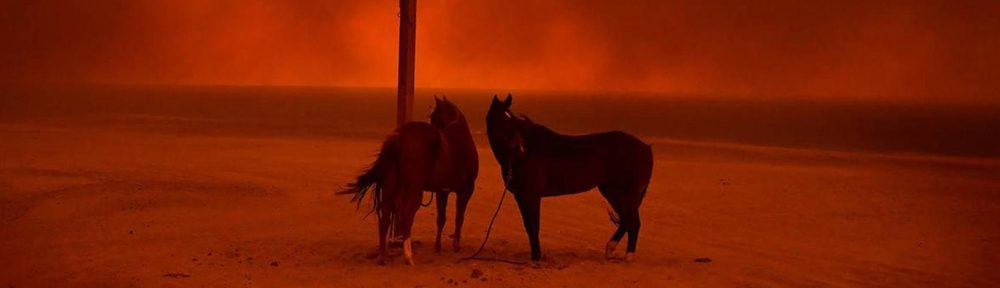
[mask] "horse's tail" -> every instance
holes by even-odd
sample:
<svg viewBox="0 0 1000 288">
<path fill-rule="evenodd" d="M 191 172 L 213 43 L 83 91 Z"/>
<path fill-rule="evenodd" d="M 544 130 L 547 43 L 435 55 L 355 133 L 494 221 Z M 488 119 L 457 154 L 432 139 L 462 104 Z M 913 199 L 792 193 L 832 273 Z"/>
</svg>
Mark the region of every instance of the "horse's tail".
<svg viewBox="0 0 1000 288">
<path fill-rule="evenodd" d="M 393 169 L 394 162 L 398 159 L 398 137 L 394 135 L 389 137 L 384 141 L 379 153 L 374 163 L 356 178 L 355 182 L 349 184 L 341 191 L 335 193 L 338 195 L 353 194 L 351 202 L 357 202 L 359 209 L 363 199 L 369 190 L 373 191 L 373 200 L 372 212 L 380 213 L 381 195 L 386 175 L 388 169 Z"/>
</svg>

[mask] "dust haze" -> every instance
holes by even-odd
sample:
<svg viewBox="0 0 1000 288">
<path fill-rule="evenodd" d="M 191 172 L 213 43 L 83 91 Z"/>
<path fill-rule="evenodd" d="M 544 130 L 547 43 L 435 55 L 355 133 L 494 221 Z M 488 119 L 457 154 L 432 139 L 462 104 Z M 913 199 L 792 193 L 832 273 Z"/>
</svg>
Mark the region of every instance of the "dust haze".
<svg viewBox="0 0 1000 288">
<path fill-rule="evenodd" d="M 481 159 L 476 189 L 468 207 L 461 252 L 434 253 L 435 209 L 418 210 L 413 234 L 418 266 L 404 268 L 400 256 L 387 266 L 376 266 L 376 218 L 333 192 L 354 180 L 396 125 L 397 1 L 121 0 L 0 1 L 0 236 L 0 287 L 229 287 L 236 286 L 441 287 L 584 287 L 603 282 L 625 287 L 1000 287 L 996 264 L 1000 258 L 1000 102 L 998 1 L 638 1 L 418 0 L 415 120 L 427 120 L 435 95 L 447 95 L 467 118 Z M 546 255 L 539 263 L 462 262 L 493 228 L 483 256 L 520 261 L 531 257 L 516 200 L 506 199 L 493 226 L 491 218 L 506 188 L 486 137 L 484 118 L 493 94 L 514 93 L 513 111 L 563 134 L 582 134 L 621 129 L 652 145 L 654 170 L 642 208 L 643 237 L 634 264 L 604 259 L 605 244 L 614 229 L 598 191 L 544 200 L 540 232 Z"/>
<path fill-rule="evenodd" d="M 426 87 L 652 92 L 733 97 L 790 97 L 932 102 L 994 103 L 1000 86 L 995 80 L 999 59 L 999 5 L 991 1 L 847 1 L 825 2 L 783 1 L 465 1 L 422 0 L 418 3 L 417 86 Z M 3 45 L 0 49 L 1 77 L 9 84 L 109 83 L 122 84 L 368 86 L 386 87 L 395 85 L 398 1 L 59 1 L 4 1 L 0 7 Z"/>
</svg>

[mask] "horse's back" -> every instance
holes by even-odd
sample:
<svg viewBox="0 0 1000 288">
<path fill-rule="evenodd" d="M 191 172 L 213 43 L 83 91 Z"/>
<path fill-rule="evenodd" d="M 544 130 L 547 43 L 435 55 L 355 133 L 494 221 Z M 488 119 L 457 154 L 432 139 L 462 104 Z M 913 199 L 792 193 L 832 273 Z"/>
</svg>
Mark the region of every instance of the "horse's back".
<svg viewBox="0 0 1000 288">
<path fill-rule="evenodd" d="M 399 161 L 399 172 L 404 182 L 408 185 L 413 185 L 417 183 L 424 183 L 429 176 L 429 173 L 432 169 L 440 142 L 437 129 L 428 123 L 424 122 L 410 122 L 405 124 L 397 130 L 400 154 Z"/>
<path fill-rule="evenodd" d="M 620 131 L 611 131 L 599 133 L 569 136 L 561 134 L 550 140 L 549 146 L 533 156 L 546 166 L 549 196 L 578 193 L 592 189 L 598 186 L 624 186 L 644 188 L 651 176 L 652 162 L 652 154 L 650 146 L 630 134 Z"/>
<path fill-rule="evenodd" d="M 653 156 L 651 146 L 634 136 L 625 132 L 615 130 L 613 131 L 604 133 L 606 140 L 605 147 L 611 150 L 612 156 L 621 161 L 634 162 L 629 164 L 634 164 L 643 166 L 651 165 Z"/>
<path fill-rule="evenodd" d="M 563 146 L 556 149 L 562 152 L 574 154 L 572 157 L 583 159 L 593 159 L 596 154 L 602 157 L 596 157 L 600 161 L 615 160 L 618 162 L 645 162 L 642 160 L 652 160 L 652 154 L 650 146 L 631 134 L 621 131 L 615 130 L 613 131 L 575 136 L 566 136 L 568 139 Z"/>
</svg>

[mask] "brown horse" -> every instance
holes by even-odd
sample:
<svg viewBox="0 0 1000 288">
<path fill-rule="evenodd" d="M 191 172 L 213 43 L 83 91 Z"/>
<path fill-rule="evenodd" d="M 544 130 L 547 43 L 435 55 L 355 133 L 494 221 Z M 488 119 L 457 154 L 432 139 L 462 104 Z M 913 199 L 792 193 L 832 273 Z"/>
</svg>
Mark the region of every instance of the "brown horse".
<svg viewBox="0 0 1000 288">
<path fill-rule="evenodd" d="M 421 203 L 424 190 L 436 193 L 438 214 L 437 222 L 438 228 L 435 246 L 436 252 L 441 250 L 441 235 L 445 224 L 448 196 L 452 191 L 457 194 L 456 220 L 453 246 L 455 251 L 459 250 L 465 211 L 474 189 L 479 167 L 478 154 L 465 118 L 456 106 L 446 99 L 442 100 L 435 97 L 436 105 L 431 117 L 431 123 L 421 122 L 409 122 L 399 128 L 385 140 L 375 162 L 352 183 L 337 194 L 354 194 L 353 201 L 361 201 L 369 190 L 373 191 L 373 209 L 379 221 L 379 263 L 383 263 L 387 258 L 386 242 L 390 228 L 393 235 L 403 237 L 404 255 L 408 264 L 413 265 L 411 242 L 411 229 L 415 214 Z"/>
<path fill-rule="evenodd" d="M 652 175 L 653 159 L 651 147 L 635 137 L 620 131 L 575 136 L 561 135 L 526 118 L 514 116 L 510 109 L 513 98 L 509 95 L 502 103 L 495 95 L 486 117 L 488 138 L 495 157 L 500 164 L 502 177 L 518 204 L 531 246 L 531 260 L 541 259 L 539 235 L 540 199 L 546 197 L 580 193 L 597 187 L 614 211 L 610 211 L 617 228 L 606 246 L 606 257 L 611 257 L 618 243 L 627 231 L 629 236 L 626 257 L 627 261 L 633 261 L 640 227 L 639 209 Z"/>
</svg>

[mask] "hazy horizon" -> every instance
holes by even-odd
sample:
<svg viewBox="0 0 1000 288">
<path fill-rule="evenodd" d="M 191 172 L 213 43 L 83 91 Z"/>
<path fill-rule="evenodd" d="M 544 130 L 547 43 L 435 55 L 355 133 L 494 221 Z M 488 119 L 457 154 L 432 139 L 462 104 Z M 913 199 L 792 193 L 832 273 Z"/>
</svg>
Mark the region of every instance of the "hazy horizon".
<svg viewBox="0 0 1000 288">
<path fill-rule="evenodd" d="M 639 97 L 626 93 L 609 96 L 552 92 L 521 92 L 514 92 L 514 110 L 561 133 L 579 134 L 613 130 L 623 130 L 643 137 L 780 147 L 880 153 L 910 153 L 974 157 L 1000 157 L 1000 138 L 992 133 L 1000 130 L 1000 107 L 961 105 L 929 105 L 911 102 L 891 103 L 856 101 L 818 101 L 814 99 L 746 99 L 683 97 Z M 174 134 L 199 134 L 221 136 L 281 137 L 381 137 L 391 132 L 395 124 L 395 89 L 385 88 L 167 86 L 120 86 L 62 89 L 0 89 L 5 96 L 0 100 L 0 123 L 32 123 L 79 128 L 83 126 L 135 129 Z M 482 118 L 493 94 L 507 95 L 503 91 L 417 89 L 413 120 L 425 121 L 432 108 L 432 94 L 444 95 L 457 104 L 467 117 L 474 134 L 479 138 L 484 130 Z"/>
<path fill-rule="evenodd" d="M 671 100 L 736 101 L 747 102 L 761 102 L 778 101 L 820 103 L 850 103 L 907 106 L 939 106 L 959 108 L 972 107 L 985 109 L 1000 108 L 1000 97 L 977 100 L 942 95 L 933 99 L 905 100 L 864 95 L 842 95 L 826 97 L 819 97 L 789 94 L 748 95 L 717 93 L 691 93 L 656 91 L 636 91 L 607 89 L 603 90 L 540 88 L 533 89 L 519 88 L 474 88 L 452 87 L 432 87 L 416 85 L 416 97 L 447 96 L 453 94 L 461 94 L 478 93 L 490 96 L 494 95 L 521 94 L 529 97 L 566 98 L 571 101 L 576 97 L 616 98 L 625 97 L 641 99 L 660 98 Z M 259 89 L 332 90 L 360 90 L 377 91 L 385 94 L 380 96 L 396 98 L 396 86 L 310 85 L 290 84 L 211 84 L 117 83 L 78 82 L 80 83 L 0 83 L 0 92 L 23 91 L 61 91 L 68 92 L 74 89 L 96 90 L 175 89 L 183 88 L 198 89 Z"/>
</svg>

